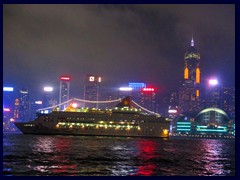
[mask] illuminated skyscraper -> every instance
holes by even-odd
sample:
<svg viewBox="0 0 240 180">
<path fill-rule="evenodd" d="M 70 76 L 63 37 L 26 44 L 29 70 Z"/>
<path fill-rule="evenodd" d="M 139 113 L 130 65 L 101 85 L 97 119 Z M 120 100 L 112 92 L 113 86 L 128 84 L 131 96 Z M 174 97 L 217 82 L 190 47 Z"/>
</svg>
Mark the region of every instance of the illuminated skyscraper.
<svg viewBox="0 0 240 180">
<path fill-rule="evenodd" d="M 216 81 L 218 80 L 212 79 L 211 79 L 206 86 L 205 95 L 204 108 L 212 108 L 210 107 L 218 108 L 222 109 L 221 100 L 222 100 L 221 96 L 222 98 L 221 85 Z"/>
<path fill-rule="evenodd" d="M 228 116 L 232 119 L 236 118 L 235 117 L 235 87 L 223 87 L 222 90 L 222 107 L 225 112 L 227 112 Z"/>
<path fill-rule="evenodd" d="M 140 82 L 130 82 L 129 81 L 128 86 L 131 87 L 134 91 L 139 90 L 141 91 L 143 87 L 144 89 L 146 87 L 146 83 Z"/>
<path fill-rule="evenodd" d="M 142 91 L 143 93 L 142 89 L 145 88 L 146 88 L 146 83 L 140 82 L 130 82 L 129 81 L 128 86 L 132 88 L 132 90 L 131 99 L 138 103 L 139 104 L 141 104 L 142 100 Z"/>
<path fill-rule="evenodd" d="M 156 108 L 155 104 L 156 100 L 156 95 L 155 90 L 154 88 L 150 88 L 146 87 L 147 88 L 142 88 L 141 95 L 141 100 L 140 105 L 148 110 L 155 112 L 156 112 Z"/>
<path fill-rule="evenodd" d="M 179 89 L 179 107 L 182 113 L 188 114 L 190 115 L 194 115 L 201 110 L 200 93 L 200 65 L 200 54 L 196 49 L 194 46 L 194 41 L 192 38 L 191 42 L 191 46 L 189 50 L 185 53 L 184 58 L 184 72 L 183 81 L 181 82 L 181 86 Z"/>
<path fill-rule="evenodd" d="M 186 80 L 190 80 L 194 81 L 195 84 L 200 84 L 200 56 L 199 52 L 195 49 L 194 45 L 194 41 L 192 37 L 191 44 L 191 46 L 189 50 L 185 53 L 184 58 L 184 79 Z M 197 92 L 196 95 L 198 94 Z"/>
<path fill-rule="evenodd" d="M 49 86 L 45 86 L 47 87 L 44 87 L 43 99 L 42 104 L 44 108 L 50 108 L 47 110 L 51 109 L 50 107 L 54 106 L 58 104 L 58 102 L 55 97 L 54 95 L 55 95 L 53 87 Z"/>
<path fill-rule="evenodd" d="M 19 111 L 20 107 L 18 106 L 20 106 L 19 99 L 15 99 L 15 101 L 14 106 L 15 104 L 14 109 L 14 113 L 13 118 L 16 120 L 20 119 L 19 118 Z"/>
<path fill-rule="evenodd" d="M 3 131 L 9 131 L 11 128 L 11 124 L 12 124 L 11 120 L 13 116 L 13 109 L 14 99 L 13 94 L 14 88 L 12 87 L 3 87 L 3 117 L 2 115 L 3 123 Z"/>
<path fill-rule="evenodd" d="M 98 101 L 99 99 L 100 84 L 102 80 L 102 78 L 100 76 L 96 75 L 87 75 L 86 80 L 85 78 L 84 93 L 84 99 L 87 100 L 94 101 Z M 94 108 L 98 108 L 98 104 L 96 103 L 89 103 L 87 104 L 84 105 L 90 107 Z"/>
<path fill-rule="evenodd" d="M 61 103 L 69 100 L 70 84 L 70 77 L 66 76 L 61 76 L 60 79 L 60 89 L 59 100 L 59 104 Z M 69 104 L 65 104 L 60 106 L 60 110 L 61 110 L 65 109 L 68 105 Z"/>
<path fill-rule="evenodd" d="M 30 119 L 30 107 L 29 94 L 28 89 L 21 89 L 20 91 L 19 106 L 19 119 L 23 122 L 29 121 Z"/>
</svg>

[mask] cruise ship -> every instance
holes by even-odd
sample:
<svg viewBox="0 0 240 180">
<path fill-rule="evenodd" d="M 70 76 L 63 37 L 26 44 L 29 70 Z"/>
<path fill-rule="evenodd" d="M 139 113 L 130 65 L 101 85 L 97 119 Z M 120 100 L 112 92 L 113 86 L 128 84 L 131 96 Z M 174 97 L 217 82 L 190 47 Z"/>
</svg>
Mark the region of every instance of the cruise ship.
<svg viewBox="0 0 240 180">
<path fill-rule="evenodd" d="M 81 108 L 74 108 L 70 106 L 63 111 L 55 110 L 47 114 L 39 113 L 38 114 L 36 119 L 32 121 L 26 122 L 15 122 L 15 124 L 22 133 L 27 134 L 69 135 L 108 136 L 142 137 L 156 137 L 165 138 L 169 136 L 170 121 L 166 118 L 159 115 L 152 115 L 144 113 L 140 110 L 132 107 L 132 102 L 130 97 L 124 97 L 114 108 L 101 110 L 97 109 Z"/>
</svg>

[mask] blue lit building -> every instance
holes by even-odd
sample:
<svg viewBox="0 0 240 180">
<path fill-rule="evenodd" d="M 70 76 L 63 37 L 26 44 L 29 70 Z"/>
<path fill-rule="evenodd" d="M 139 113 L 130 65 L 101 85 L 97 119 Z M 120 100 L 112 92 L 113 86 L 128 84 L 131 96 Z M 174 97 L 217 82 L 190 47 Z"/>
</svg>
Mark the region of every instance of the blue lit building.
<svg viewBox="0 0 240 180">
<path fill-rule="evenodd" d="M 231 127 L 229 123 L 230 121 L 228 115 L 223 110 L 216 108 L 208 108 L 199 112 L 197 116 L 195 117 L 196 133 L 200 133 L 215 134 L 228 134 Z"/>
<path fill-rule="evenodd" d="M 129 81 L 128 86 L 132 88 L 132 90 L 137 91 L 138 90 L 142 90 L 142 88 L 146 88 L 146 83 L 138 82 L 130 82 Z"/>
<path fill-rule="evenodd" d="M 201 111 L 197 114 L 195 118 L 190 118 L 186 116 L 181 116 L 174 119 L 173 118 L 172 129 L 172 133 L 176 136 L 200 137 L 231 137 L 231 138 L 235 137 L 235 123 L 234 121 L 229 119 L 228 115 L 223 110 L 216 108 L 206 108 Z"/>
</svg>

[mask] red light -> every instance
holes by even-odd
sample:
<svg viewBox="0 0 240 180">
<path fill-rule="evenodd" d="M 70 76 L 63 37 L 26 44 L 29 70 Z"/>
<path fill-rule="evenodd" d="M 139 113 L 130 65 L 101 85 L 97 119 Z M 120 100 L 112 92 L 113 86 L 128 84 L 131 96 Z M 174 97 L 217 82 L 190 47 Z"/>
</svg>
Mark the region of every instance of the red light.
<svg viewBox="0 0 240 180">
<path fill-rule="evenodd" d="M 146 92 L 154 92 L 156 90 L 153 88 L 143 88 L 143 91 Z"/>
<path fill-rule="evenodd" d="M 63 77 L 62 75 L 61 80 L 69 81 L 70 79 L 70 77 L 64 76 Z"/>
</svg>

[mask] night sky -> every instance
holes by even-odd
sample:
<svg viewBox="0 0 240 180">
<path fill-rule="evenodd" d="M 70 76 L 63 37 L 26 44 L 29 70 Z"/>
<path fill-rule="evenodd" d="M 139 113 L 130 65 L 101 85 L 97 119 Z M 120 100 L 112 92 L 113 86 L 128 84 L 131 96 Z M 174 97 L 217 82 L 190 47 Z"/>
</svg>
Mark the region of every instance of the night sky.
<svg viewBox="0 0 240 180">
<path fill-rule="evenodd" d="M 54 87 L 57 92 L 59 88 L 59 77 L 64 74 L 72 76 L 71 89 L 71 97 L 83 97 L 83 84 L 87 74 L 99 74 L 103 80 L 102 86 L 106 88 L 117 88 L 125 85 L 129 82 L 144 82 L 157 88 L 161 94 L 173 91 L 179 81 L 183 78 L 184 54 L 190 47 L 192 37 L 194 38 L 195 46 L 201 56 L 200 64 L 202 81 L 215 76 L 224 86 L 235 86 L 235 4 L 177 5 L 143 5 L 139 4 L 131 5 L 85 5 L 81 4 L 77 5 L 23 5 L 3 4 L 3 85 L 17 88 L 27 87 L 32 94 L 38 94 L 43 91 L 43 86 L 49 85 Z"/>
</svg>

